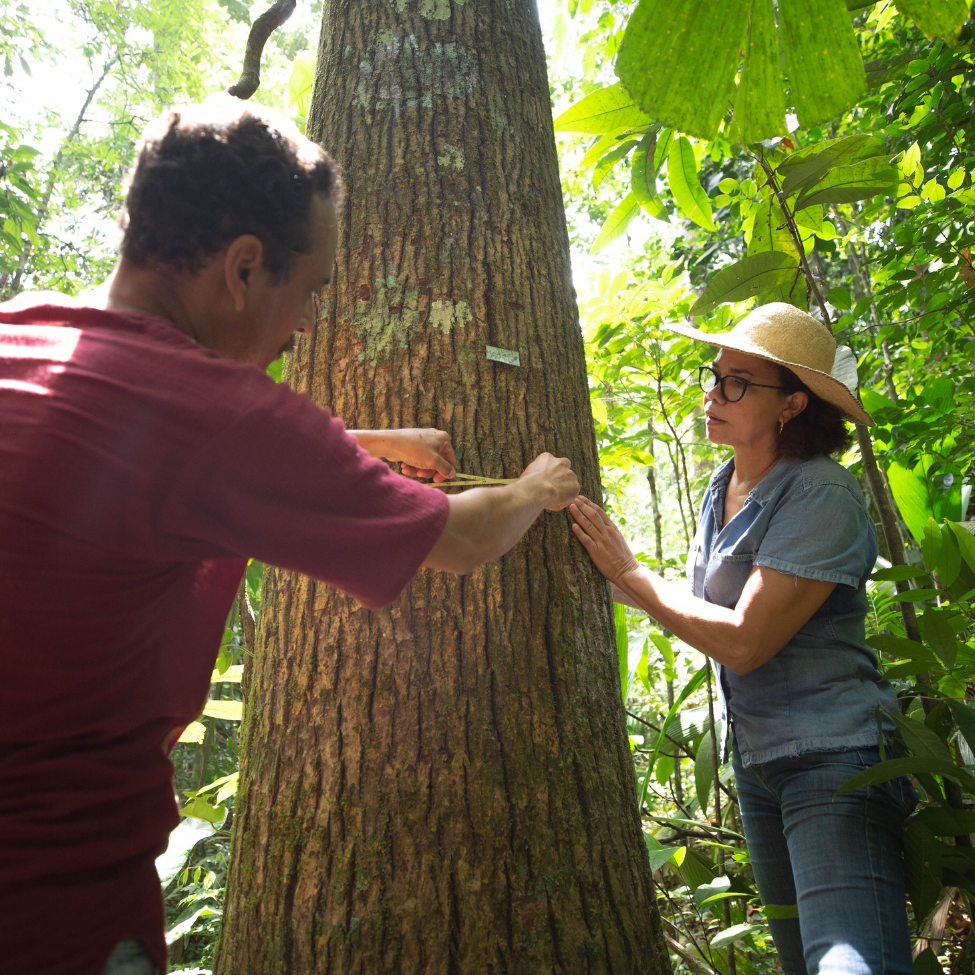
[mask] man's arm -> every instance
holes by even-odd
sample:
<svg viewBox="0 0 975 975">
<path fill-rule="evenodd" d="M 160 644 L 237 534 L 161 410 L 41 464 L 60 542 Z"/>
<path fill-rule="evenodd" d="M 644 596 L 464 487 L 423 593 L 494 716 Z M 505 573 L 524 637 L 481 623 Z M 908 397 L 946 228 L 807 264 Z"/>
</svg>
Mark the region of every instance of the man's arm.
<svg viewBox="0 0 975 975">
<path fill-rule="evenodd" d="M 506 486 L 474 489 L 450 497 L 450 510 L 446 526 L 424 562 L 424 566 L 463 575 L 484 563 L 498 559 L 515 545 L 543 510 L 559 510 L 566 507 L 578 491 L 578 482 L 567 461 L 545 453 L 536 458 L 526 469 L 517 482 Z"/>
<path fill-rule="evenodd" d="M 456 460 L 449 436 L 446 432 L 431 428 L 409 428 L 396 430 L 352 430 L 346 431 L 356 439 L 360 447 L 373 457 L 402 463 L 401 471 L 404 475 L 424 478 L 433 478 L 436 482 L 454 478 Z"/>
</svg>

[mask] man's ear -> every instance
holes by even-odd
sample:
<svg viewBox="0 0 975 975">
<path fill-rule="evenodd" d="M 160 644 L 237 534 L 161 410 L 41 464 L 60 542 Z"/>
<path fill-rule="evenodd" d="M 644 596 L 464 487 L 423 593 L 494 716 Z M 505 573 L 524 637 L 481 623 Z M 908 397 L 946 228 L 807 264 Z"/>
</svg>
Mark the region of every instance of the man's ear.
<svg viewBox="0 0 975 975">
<path fill-rule="evenodd" d="M 255 272 L 259 272 L 263 267 L 263 245 L 260 239 L 254 235 L 248 234 L 236 238 L 228 245 L 224 259 L 224 273 L 225 283 L 232 299 L 235 311 L 243 311 L 254 283 Z"/>
</svg>

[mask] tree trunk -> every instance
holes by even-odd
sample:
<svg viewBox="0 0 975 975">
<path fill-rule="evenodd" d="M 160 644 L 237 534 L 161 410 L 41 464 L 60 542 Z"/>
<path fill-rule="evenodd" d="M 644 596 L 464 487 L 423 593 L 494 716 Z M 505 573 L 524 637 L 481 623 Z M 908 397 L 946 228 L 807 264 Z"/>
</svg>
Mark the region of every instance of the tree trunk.
<svg viewBox="0 0 975 975">
<path fill-rule="evenodd" d="M 242 778 L 218 973 L 335 973 L 660 973 L 670 970 L 635 803 L 635 776 L 626 737 L 609 589 L 575 540 L 566 513 L 546 514 L 510 555 L 463 578 L 423 570 L 393 606 L 371 613 L 325 584 L 268 569 L 243 734 Z M 572 286 L 544 53 L 532 0 L 326 0 L 308 132 L 336 155 L 346 182 L 336 274 L 322 299 L 318 331 L 296 351 L 287 377 L 354 427 L 438 426 L 450 432 L 462 472 L 514 477 L 543 449 L 570 458 L 591 498 L 601 496 L 583 348 Z M 490 361 L 487 345 L 519 353 L 520 366 Z"/>
</svg>

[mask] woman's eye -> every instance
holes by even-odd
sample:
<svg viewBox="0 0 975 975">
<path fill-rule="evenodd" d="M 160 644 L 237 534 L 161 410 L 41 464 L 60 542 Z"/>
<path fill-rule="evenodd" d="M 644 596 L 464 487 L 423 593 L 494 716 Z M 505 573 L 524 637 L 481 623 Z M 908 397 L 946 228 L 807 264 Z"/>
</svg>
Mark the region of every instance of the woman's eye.
<svg viewBox="0 0 975 975">
<path fill-rule="evenodd" d="M 739 378 L 735 377 L 729 377 L 730 385 L 737 391 L 743 391 L 746 387 L 745 382 Z"/>
</svg>

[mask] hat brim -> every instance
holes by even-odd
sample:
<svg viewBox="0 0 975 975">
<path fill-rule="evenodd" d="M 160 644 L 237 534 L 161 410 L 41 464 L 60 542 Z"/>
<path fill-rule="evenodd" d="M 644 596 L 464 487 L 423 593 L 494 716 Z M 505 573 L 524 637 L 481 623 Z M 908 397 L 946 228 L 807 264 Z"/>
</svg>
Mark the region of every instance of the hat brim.
<svg viewBox="0 0 975 975">
<path fill-rule="evenodd" d="M 752 355 L 783 366 L 791 370 L 820 398 L 834 405 L 855 422 L 874 426 L 875 420 L 860 404 L 845 384 L 822 371 L 775 357 L 763 349 L 730 333 L 710 333 L 679 323 L 662 323 L 662 327 L 677 334 L 714 346 Z"/>
</svg>

